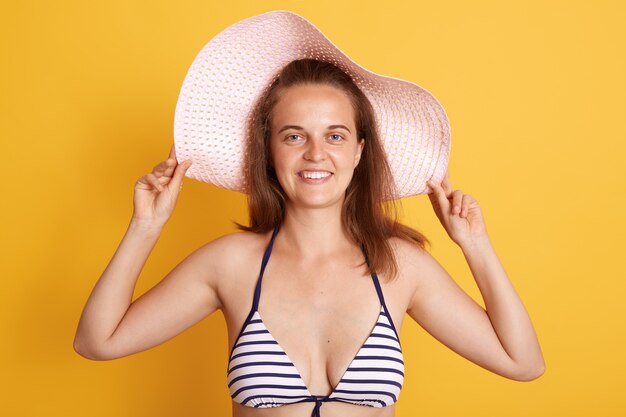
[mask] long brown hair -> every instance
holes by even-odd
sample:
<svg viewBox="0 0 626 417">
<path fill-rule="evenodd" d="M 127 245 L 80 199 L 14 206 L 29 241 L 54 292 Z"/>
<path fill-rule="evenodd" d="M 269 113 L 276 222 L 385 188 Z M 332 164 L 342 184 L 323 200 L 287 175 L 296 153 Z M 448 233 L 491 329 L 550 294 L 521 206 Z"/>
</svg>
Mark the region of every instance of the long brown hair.
<svg viewBox="0 0 626 417">
<path fill-rule="evenodd" d="M 396 201 L 392 199 L 394 182 L 378 132 L 374 111 L 370 102 L 348 74 L 332 63 L 313 59 L 300 59 L 287 64 L 277 76 L 255 105 L 248 130 L 249 134 L 245 152 L 244 185 L 248 197 L 249 217 L 250 226 L 235 223 L 239 229 L 263 234 L 281 224 L 285 214 L 285 195 L 270 162 L 270 145 L 273 108 L 289 87 L 304 84 L 322 84 L 338 88 L 346 93 L 354 109 L 357 138 L 364 138 L 365 142 L 360 161 L 347 188 L 342 213 L 342 223 L 347 233 L 355 243 L 361 245 L 365 252 L 370 271 L 384 276 L 391 280 L 396 278 L 398 269 L 393 250 L 388 238 L 397 237 L 416 244 L 423 248 L 431 243 L 422 233 L 398 222 Z"/>
</svg>

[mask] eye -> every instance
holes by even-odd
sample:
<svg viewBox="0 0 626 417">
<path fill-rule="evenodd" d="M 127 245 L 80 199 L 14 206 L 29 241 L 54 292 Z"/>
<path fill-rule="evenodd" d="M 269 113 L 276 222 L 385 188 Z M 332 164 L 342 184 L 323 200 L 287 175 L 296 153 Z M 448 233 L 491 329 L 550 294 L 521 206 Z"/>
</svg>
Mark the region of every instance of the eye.
<svg viewBox="0 0 626 417">
<path fill-rule="evenodd" d="M 292 142 L 296 141 L 298 137 L 300 137 L 299 135 L 295 134 L 291 134 L 286 137 L 286 140 Z"/>
<path fill-rule="evenodd" d="M 338 142 L 344 138 L 341 135 L 337 134 L 332 134 L 331 137 L 331 141 L 336 142 Z"/>
</svg>

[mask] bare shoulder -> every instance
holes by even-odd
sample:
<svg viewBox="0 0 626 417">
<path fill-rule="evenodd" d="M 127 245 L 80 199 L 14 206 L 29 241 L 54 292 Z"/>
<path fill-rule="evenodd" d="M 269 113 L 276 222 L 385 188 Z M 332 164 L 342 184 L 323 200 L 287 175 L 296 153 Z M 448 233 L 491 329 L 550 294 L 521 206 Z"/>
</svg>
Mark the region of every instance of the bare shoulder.
<svg viewBox="0 0 626 417">
<path fill-rule="evenodd" d="M 234 253 L 248 250 L 262 241 L 262 235 L 256 233 L 244 231 L 238 231 L 236 232 L 226 234 L 204 244 L 200 249 L 208 255 L 219 255 L 226 258 L 226 260 L 234 255 Z"/>
<path fill-rule="evenodd" d="M 396 259 L 401 270 L 414 270 L 415 268 L 419 268 L 420 260 L 429 255 L 427 250 L 414 242 L 408 241 L 399 237 L 393 237 L 388 240 L 396 257 Z"/>
<path fill-rule="evenodd" d="M 427 249 L 422 247 L 416 243 L 397 237 L 391 237 L 389 242 L 395 254 L 400 276 L 403 280 L 408 281 L 414 286 L 418 285 L 429 276 L 429 273 L 441 266 Z"/>
<path fill-rule="evenodd" d="M 198 260 L 204 268 L 208 268 L 211 273 L 207 274 L 210 280 L 220 280 L 233 275 L 238 275 L 239 269 L 246 265 L 241 259 L 253 259 L 263 248 L 266 243 L 267 238 L 264 234 L 243 231 L 226 234 L 206 243 L 196 251 Z"/>
<path fill-rule="evenodd" d="M 257 275 L 262 259 L 262 255 L 271 236 L 271 231 L 267 233 L 258 233 L 242 231 L 224 235 L 205 244 L 197 250 L 199 261 L 198 265 L 204 270 L 205 283 L 216 295 L 220 302 L 221 309 L 226 312 L 230 311 L 233 303 L 240 298 L 242 288 L 248 288 L 253 278 Z"/>
</svg>

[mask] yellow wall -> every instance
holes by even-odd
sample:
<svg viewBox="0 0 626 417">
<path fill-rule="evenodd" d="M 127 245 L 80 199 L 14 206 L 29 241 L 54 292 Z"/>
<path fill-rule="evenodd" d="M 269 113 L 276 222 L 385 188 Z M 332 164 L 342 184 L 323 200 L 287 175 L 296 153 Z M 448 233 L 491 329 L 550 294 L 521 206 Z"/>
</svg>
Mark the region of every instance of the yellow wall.
<svg viewBox="0 0 626 417">
<path fill-rule="evenodd" d="M 357 62 L 376 73 L 414 81 L 432 92 L 446 108 L 453 129 L 450 174 L 453 186 L 478 198 L 494 245 L 535 324 L 548 367 L 541 379 L 525 383 L 504 379 L 462 358 L 431 337 L 407 316 L 401 334 L 406 360 L 405 386 L 397 405 L 398 417 L 419 416 L 615 416 L 626 412 L 624 395 L 625 285 L 625 85 L 626 7 L 620 1 L 335 1 L 94 1 L 3 2 L 0 18 L 1 67 L 0 108 L 2 151 L 0 334 L 0 413 L 9 416 L 228 416 L 231 410 L 224 373 L 228 354 L 225 322 L 218 312 L 172 340 L 139 354 L 108 362 L 87 361 L 73 351 L 72 342 L 80 312 L 94 284 L 115 251 L 130 219 L 134 181 L 167 156 L 172 141 L 173 115 L 180 86 L 195 55 L 212 36 L 238 20 L 274 9 L 290 9 L 310 20 Z M 135 297 L 147 290 L 196 247 L 234 229 L 229 220 L 247 221 L 244 196 L 185 178 L 186 185 L 177 206 L 139 280 Z M 406 222 L 422 230 L 433 242 L 433 254 L 473 298 L 483 303 L 459 248 L 448 238 L 424 195 L 403 200 Z"/>
</svg>

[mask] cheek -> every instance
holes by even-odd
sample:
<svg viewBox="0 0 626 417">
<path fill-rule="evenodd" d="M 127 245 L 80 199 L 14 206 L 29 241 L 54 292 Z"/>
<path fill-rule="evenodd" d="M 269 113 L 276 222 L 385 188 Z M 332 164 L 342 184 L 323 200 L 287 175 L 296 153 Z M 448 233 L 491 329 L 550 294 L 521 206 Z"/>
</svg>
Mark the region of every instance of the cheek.
<svg viewBox="0 0 626 417">
<path fill-rule="evenodd" d="M 280 165 L 282 157 L 279 148 L 278 148 L 274 145 L 270 146 L 269 153 L 269 160 L 271 165 L 273 166 Z"/>
<path fill-rule="evenodd" d="M 357 159 L 357 151 L 353 149 L 349 150 L 342 150 L 332 153 L 332 157 L 337 167 L 343 170 L 354 170 Z"/>
<path fill-rule="evenodd" d="M 289 173 L 293 164 L 293 156 L 286 152 L 277 151 L 272 153 L 273 166 L 278 176 L 285 176 L 289 175 Z"/>
</svg>

